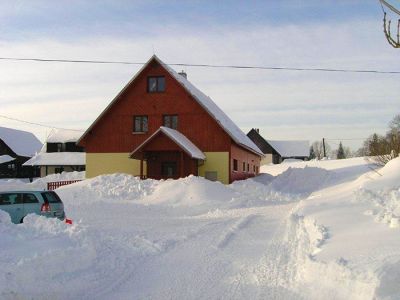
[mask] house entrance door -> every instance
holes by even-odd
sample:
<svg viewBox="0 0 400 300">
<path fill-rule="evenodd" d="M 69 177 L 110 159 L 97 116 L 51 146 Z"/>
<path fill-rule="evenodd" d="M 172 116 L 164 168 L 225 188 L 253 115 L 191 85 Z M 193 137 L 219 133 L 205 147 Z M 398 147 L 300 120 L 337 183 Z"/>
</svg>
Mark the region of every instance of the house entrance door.
<svg viewBox="0 0 400 300">
<path fill-rule="evenodd" d="M 176 178 L 178 177 L 177 170 L 177 163 L 175 162 L 162 162 L 161 167 L 161 173 L 163 178 Z"/>
</svg>

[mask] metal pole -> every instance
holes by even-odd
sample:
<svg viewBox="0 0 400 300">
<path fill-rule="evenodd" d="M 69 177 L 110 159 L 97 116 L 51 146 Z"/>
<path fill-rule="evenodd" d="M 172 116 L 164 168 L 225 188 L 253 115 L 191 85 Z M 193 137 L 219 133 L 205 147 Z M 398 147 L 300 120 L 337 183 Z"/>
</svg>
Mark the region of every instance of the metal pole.
<svg viewBox="0 0 400 300">
<path fill-rule="evenodd" d="M 325 143 L 325 139 L 324 137 L 322 141 L 323 143 L 323 157 L 326 157 L 326 150 Z"/>
</svg>

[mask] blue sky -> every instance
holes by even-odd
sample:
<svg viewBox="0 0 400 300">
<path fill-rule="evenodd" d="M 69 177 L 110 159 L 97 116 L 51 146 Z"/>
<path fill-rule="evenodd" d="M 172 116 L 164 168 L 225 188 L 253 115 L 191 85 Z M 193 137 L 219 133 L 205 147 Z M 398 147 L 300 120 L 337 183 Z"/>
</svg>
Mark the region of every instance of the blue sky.
<svg viewBox="0 0 400 300">
<path fill-rule="evenodd" d="M 400 70 L 399 51 L 388 46 L 382 31 L 382 12 L 378 1 L 349 1 L 0 1 L 0 56 L 112 60 L 147 61 L 154 51 L 165 63 L 201 63 L 246 65 Z M 368 137 L 372 132 L 384 133 L 391 118 L 399 112 L 400 75 L 343 74 L 249 70 L 207 69 L 185 67 L 190 81 L 207 94 L 245 131 L 257 126 L 268 139 L 307 139 L 311 141 L 323 138 L 358 138 L 353 141 L 346 141 L 345 145 L 357 148 L 362 142 L 359 138 Z M 96 117 L 137 71 L 140 66 L 66 64 L 0 61 L 0 96 L 1 114 L 60 127 L 86 129 Z M 0 119 L 0 125 L 31 130 L 43 140 L 49 130 Z M 390 1 L 400 8 L 400 0 Z"/>
</svg>

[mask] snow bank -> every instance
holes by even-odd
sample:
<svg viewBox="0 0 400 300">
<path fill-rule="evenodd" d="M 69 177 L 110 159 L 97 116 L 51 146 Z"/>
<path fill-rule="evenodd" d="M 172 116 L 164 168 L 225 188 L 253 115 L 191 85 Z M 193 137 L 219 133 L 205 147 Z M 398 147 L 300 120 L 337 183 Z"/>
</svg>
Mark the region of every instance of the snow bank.
<svg viewBox="0 0 400 300">
<path fill-rule="evenodd" d="M 63 287 L 56 278 L 61 278 L 66 271 L 76 271 L 84 268 L 92 261 L 93 253 L 85 242 L 85 231 L 77 225 L 68 225 L 57 219 L 52 219 L 30 214 L 24 219 L 24 223 L 16 225 L 8 221 L 6 215 L 0 209 L 0 233 L 1 237 L 0 256 L 0 299 L 59 299 L 59 292 Z"/>
<path fill-rule="evenodd" d="M 290 194 L 294 194 L 307 195 L 324 187 L 328 184 L 333 177 L 333 173 L 324 169 L 306 166 L 304 169 L 293 168 L 289 168 L 281 174 L 276 177 L 276 179 L 271 182 L 271 188 L 274 190 Z"/>
<path fill-rule="evenodd" d="M 75 180 L 81 180 L 85 179 L 85 172 L 73 171 L 75 172 L 63 172 L 60 174 L 52 174 L 45 177 L 39 178 L 34 179 L 32 183 L 25 181 L 27 180 L 17 179 L 0 180 L 0 191 L 4 191 L 27 190 L 43 190 L 47 189 L 47 183 L 50 182 L 62 181 Z"/>
<path fill-rule="evenodd" d="M 365 215 L 373 216 L 375 221 L 381 223 L 386 224 L 392 228 L 400 228 L 400 157 L 390 161 L 382 168 L 375 173 L 370 175 L 369 179 L 362 184 L 359 190 L 355 192 L 355 198 L 356 200 L 370 205 L 370 208 L 364 211 Z"/>
<path fill-rule="evenodd" d="M 213 206 L 228 202 L 235 198 L 236 193 L 228 187 L 218 182 L 212 182 L 201 177 L 191 176 L 177 180 L 168 180 L 159 182 L 159 184 L 155 185 L 154 191 L 147 197 L 143 199 L 143 203 L 150 204 L 161 204 L 173 206 L 190 206 L 197 205 L 212 204 Z"/>
<path fill-rule="evenodd" d="M 113 174 L 109 175 L 103 175 L 77 183 L 72 186 L 70 185 L 61 187 L 57 189 L 57 192 L 60 196 L 65 204 L 75 206 L 75 205 L 90 204 L 94 202 L 102 202 L 107 201 L 118 202 L 130 200 L 130 201 L 134 200 L 138 201 L 153 191 L 154 185 L 156 185 L 157 181 L 149 179 L 145 180 L 141 180 L 137 177 L 126 174 Z"/>
</svg>

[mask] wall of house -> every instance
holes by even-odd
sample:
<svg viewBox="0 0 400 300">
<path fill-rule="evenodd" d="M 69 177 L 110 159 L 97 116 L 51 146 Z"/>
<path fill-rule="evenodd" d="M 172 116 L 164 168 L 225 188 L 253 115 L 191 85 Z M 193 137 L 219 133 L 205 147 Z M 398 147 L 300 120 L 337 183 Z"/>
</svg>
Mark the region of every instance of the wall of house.
<svg viewBox="0 0 400 300">
<path fill-rule="evenodd" d="M 123 172 L 135 175 L 140 173 L 140 161 L 130 160 L 125 157 L 153 134 L 163 123 L 163 115 L 178 115 L 178 131 L 182 133 L 207 155 L 207 160 L 199 169 L 199 176 L 205 176 L 205 171 L 218 171 L 218 180 L 225 183 L 229 183 L 229 155 L 231 138 L 220 126 L 174 78 L 162 67 L 157 63 L 153 62 L 147 66 L 135 80 L 134 84 L 129 85 L 115 102 L 80 143 L 86 150 L 86 177 L 91 177 L 106 173 Z M 148 76 L 165 76 L 166 84 L 166 91 L 159 93 L 147 93 L 147 80 Z M 148 115 L 148 133 L 133 133 L 133 119 L 134 115 Z"/>
<path fill-rule="evenodd" d="M 157 63 L 153 62 L 147 66 L 135 80 L 134 84 L 130 85 L 103 116 L 99 122 L 92 128 L 91 133 L 87 134 L 80 144 L 85 147 L 87 153 L 128 153 L 134 150 L 157 130 L 163 123 L 163 115 L 178 115 L 178 131 L 182 133 L 204 152 L 228 152 L 230 145 L 230 137 L 220 126 L 174 78 L 162 67 Z M 166 91 L 158 93 L 147 93 L 147 76 L 165 76 L 166 84 Z M 148 115 L 148 132 L 139 134 L 133 132 L 133 119 L 134 115 Z"/>
<path fill-rule="evenodd" d="M 203 164 L 198 167 L 199 175 L 200 176 L 206 177 L 206 172 L 217 172 L 217 180 L 225 184 L 229 184 L 229 152 L 204 152 L 206 159 Z"/>
<path fill-rule="evenodd" d="M 129 153 L 86 153 L 86 178 L 91 178 L 102 174 L 123 173 L 130 174 L 136 176 L 140 176 L 140 160 L 130 159 L 129 157 Z M 144 161 L 143 167 L 144 171 L 144 175 L 146 175 L 146 164 Z"/>
<path fill-rule="evenodd" d="M 231 172 L 231 176 L 230 181 L 240 180 L 248 178 L 253 177 L 258 174 L 261 160 L 260 156 L 257 155 L 232 143 L 231 150 L 230 168 Z M 238 164 L 238 169 L 236 172 L 234 169 L 234 160 L 237 160 Z M 243 170 L 243 163 L 245 163 L 245 167 Z"/>
<path fill-rule="evenodd" d="M 273 161 L 273 155 L 271 154 L 265 154 L 265 156 L 266 157 L 262 158 L 260 165 L 262 165 L 271 164 Z"/>
</svg>

